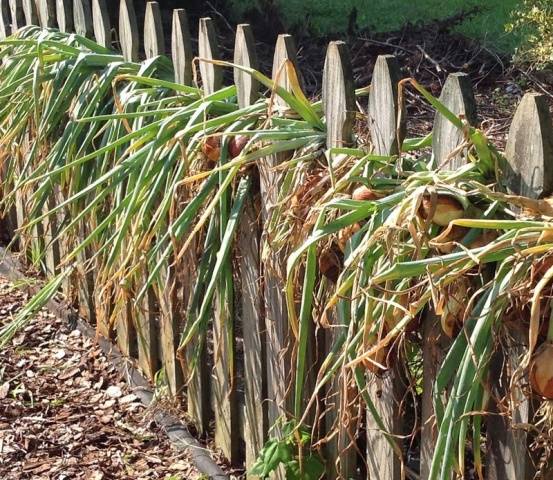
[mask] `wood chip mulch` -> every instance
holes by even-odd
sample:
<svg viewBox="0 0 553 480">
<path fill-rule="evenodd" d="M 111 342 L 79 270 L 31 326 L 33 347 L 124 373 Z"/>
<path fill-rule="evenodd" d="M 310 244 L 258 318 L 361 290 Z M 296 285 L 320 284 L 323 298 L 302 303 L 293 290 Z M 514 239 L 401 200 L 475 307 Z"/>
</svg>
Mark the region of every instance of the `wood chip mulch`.
<svg viewBox="0 0 553 480">
<path fill-rule="evenodd" d="M 174 450 L 164 435 L 148 418 L 148 412 L 129 389 L 95 343 L 47 311 L 42 311 L 0 354 L 0 478 L 4 480 L 26 479 L 41 480 L 88 479 L 92 480 L 123 479 L 158 479 L 173 480 L 196 479 L 200 476 L 185 454 Z M 0 327 L 6 324 L 28 299 L 28 295 L 0 276 Z"/>
</svg>

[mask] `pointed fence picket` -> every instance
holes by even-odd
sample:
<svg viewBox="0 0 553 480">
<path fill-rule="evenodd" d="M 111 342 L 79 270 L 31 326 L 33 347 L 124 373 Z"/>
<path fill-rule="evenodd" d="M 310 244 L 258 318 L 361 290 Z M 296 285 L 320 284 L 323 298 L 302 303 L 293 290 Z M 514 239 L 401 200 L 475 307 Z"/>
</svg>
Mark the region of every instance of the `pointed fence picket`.
<svg viewBox="0 0 553 480">
<path fill-rule="evenodd" d="M 215 354 L 203 346 L 200 365 L 189 379 L 182 370 L 176 351 L 195 268 L 180 264 L 167 267 L 162 275 L 167 285 L 167 292 L 149 292 L 143 306 L 136 312 L 129 301 L 118 314 L 115 327 L 118 345 L 125 355 L 135 357 L 151 380 L 162 365 L 171 394 L 187 391 L 189 415 L 202 433 L 214 426 L 215 442 L 233 464 L 251 466 L 269 435 L 269 429 L 284 413 L 292 411 L 290 333 L 284 299 L 285 257 L 271 249 L 270 232 L 263 228 L 278 204 L 281 175 L 276 166 L 287 158 L 281 154 L 263 158 L 250 173 L 256 186 L 247 200 L 236 236 L 234 253 L 238 256 L 239 300 L 231 307 L 220 304 L 214 309 L 212 337 Z M 39 25 L 88 36 L 107 48 L 117 47 L 130 62 L 165 54 L 173 60 L 176 82 L 189 86 L 198 79 L 206 96 L 223 86 L 223 68 L 209 61 L 222 59 L 213 18 L 200 18 L 198 34 L 199 59 L 194 66 L 191 35 L 185 10 L 177 9 L 172 12 L 170 43 L 164 34 L 160 4 L 120 0 L 118 20 L 109 16 L 106 0 L 0 0 L 0 40 L 25 25 Z M 505 384 L 507 369 L 518 360 L 528 340 L 515 332 L 511 336 L 508 350 L 498 352 L 492 360 L 490 377 L 486 382 L 492 397 L 489 407 L 493 413 L 486 418 L 487 446 L 485 473 L 486 480 L 510 480 L 531 478 L 535 471 L 533 460 L 527 453 L 530 436 L 526 428 L 533 407 L 520 392 L 508 390 Z M 511 125 L 502 172 L 509 191 L 538 199 L 553 192 L 553 128 L 544 95 L 528 94 L 521 101 Z M 347 422 L 328 413 L 322 433 L 336 427 L 337 434 L 324 451 L 327 462 L 327 478 L 359 478 L 366 467 L 369 479 L 400 479 L 402 462 L 367 412 L 365 459 L 345 448 L 351 441 Z M 368 125 L 375 154 L 399 155 L 408 120 L 404 114 L 397 85 L 402 77 L 399 63 L 392 55 L 379 56 L 373 74 L 368 109 Z M 350 145 L 356 108 L 348 48 L 342 41 L 329 43 L 323 77 L 323 105 L 327 128 L 327 149 Z M 448 343 L 439 325 L 439 319 L 429 311 L 422 324 L 424 385 L 421 401 L 420 448 L 420 479 L 427 479 L 436 435 L 431 388 Z M 369 393 L 387 428 L 399 437 L 404 434 L 399 408 L 405 405 L 406 384 L 396 367 L 381 375 L 367 374 Z M 434 120 L 432 145 L 435 164 L 457 167 L 466 162 L 465 135 L 438 113 Z M 464 73 L 453 73 L 446 80 L 439 99 L 454 113 L 462 116 L 467 125 L 477 125 L 475 103 L 469 79 Z M 279 85 L 290 90 L 292 64 L 301 83 L 294 41 L 290 35 L 278 36 L 273 60 L 272 79 Z M 237 26 L 233 59 L 236 65 L 259 68 L 251 26 Z M 235 67 L 234 78 L 240 108 L 256 102 L 261 86 L 248 74 Z M 347 402 L 345 385 L 337 384 L 324 393 L 330 405 Z M 285 115 L 286 102 L 274 93 L 270 103 L 273 116 Z M 25 198 L 18 198 L 17 218 L 20 226 L 25 216 Z M 52 270 L 62 252 L 55 253 L 53 243 L 46 263 Z M 501 413 L 505 402 L 510 401 L 514 418 L 509 423 Z M 43 237 L 46 242 L 57 226 L 47 223 Z M 230 352 L 242 366 L 232 368 L 226 361 Z M 242 356 L 237 356 L 237 331 L 242 332 Z M 138 27 L 136 7 L 145 23 L 142 33 Z M 87 316 L 93 315 L 94 305 L 80 311 Z M 310 378 L 306 380 L 305 397 L 311 394 Z M 319 351 L 314 364 L 324 358 L 326 351 Z M 331 344 L 330 335 L 322 344 Z"/>
</svg>

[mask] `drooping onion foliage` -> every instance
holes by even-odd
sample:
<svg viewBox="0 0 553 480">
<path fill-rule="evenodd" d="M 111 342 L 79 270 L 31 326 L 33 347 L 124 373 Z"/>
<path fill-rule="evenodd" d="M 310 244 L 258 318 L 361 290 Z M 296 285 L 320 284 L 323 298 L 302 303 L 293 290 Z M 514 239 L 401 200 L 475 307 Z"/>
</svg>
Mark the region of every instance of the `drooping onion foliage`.
<svg viewBox="0 0 553 480">
<path fill-rule="evenodd" d="M 297 86 L 288 93 L 254 70 L 249 70 L 270 92 L 250 107 L 238 108 L 234 85 L 205 96 L 199 88 L 173 84 L 171 63 L 162 56 L 137 65 L 83 38 L 29 27 L 2 43 L 0 75 L 0 135 L 3 212 L 8 213 L 16 204 L 23 205 L 27 216 L 16 237 L 35 265 L 46 267 L 46 250 L 57 243 L 61 251 L 55 275 L 11 325 L 0 330 L 0 346 L 4 346 L 14 334 L 84 261 L 85 269 L 93 269 L 99 298 L 111 308 L 97 311 L 110 324 L 128 304 L 137 312 L 150 289 L 163 298 L 168 272 L 184 258 L 196 261 L 180 348 L 197 346 L 207 333 L 216 290 L 221 304 L 231 305 L 234 293 L 232 252 L 234 236 L 252 181 L 252 169 L 270 155 L 287 151 L 288 159 L 277 168 L 282 178 L 278 199 L 266 221 L 263 257 L 277 253 L 288 262 L 285 289 L 295 362 L 293 420 L 299 429 L 307 423 L 326 387 L 339 378 L 360 394 L 353 397 L 380 421 L 366 387 L 366 373 L 380 373 L 401 364 L 413 384 L 420 383 L 420 369 L 412 368 L 407 357 L 420 355 L 422 319 L 434 311 L 452 342 L 434 385 L 434 401 L 439 433 L 430 478 L 450 478 L 452 470 L 463 471 L 467 440 L 472 438 L 475 465 L 481 474 L 482 416 L 473 413 L 487 410 L 489 364 L 505 326 L 515 323 L 531 344 L 518 375 L 532 363 L 533 383 L 547 393 L 549 382 L 532 351 L 544 338 L 553 342 L 552 329 L 542 329 L 552 311 L 542 294 L 551 288 L 553 265 L 548 254 L 553 236 L 553 209 L 547 201 L 507 195 L 496 177 L 503 160 L 483 134 L 450 113 L 413 80 L 401 88 L 413 88 L 466 134 L 467 165 L 454 171 L 425 154 L 429 138 L 405 140 L 400 156 L 377 156 L 362 145 L 325 151 L 325 127 L 320 104 L 307 101 Z M 314 393 L 307 399 L 304 387 L 308 369 L 308 342 L 314 328 L 331 331 L 332 345 L 320 363 Z M 275 114 L 271 95 L 279 94 L 290 107 Z M 337 428 L 354 404 L 337 406 Z M 400 455 L 402 446 L 388 437 Z M 51 235 L 36 236 L 36 231 L 50 231 Z"/>
</svg>

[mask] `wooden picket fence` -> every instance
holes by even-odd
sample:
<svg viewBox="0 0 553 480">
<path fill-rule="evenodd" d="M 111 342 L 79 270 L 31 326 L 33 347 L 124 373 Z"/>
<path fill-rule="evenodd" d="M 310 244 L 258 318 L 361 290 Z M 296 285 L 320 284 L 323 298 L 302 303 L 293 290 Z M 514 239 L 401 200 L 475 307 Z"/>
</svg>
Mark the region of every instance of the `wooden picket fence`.
<svg viewBox="0 0 553 480">
<path fill-rule="evenodd" d="M 236 337 L 230 345 L 222 331 L 226 321 L 224 312 L 215 312 L 213 320 L 213 347 L 203 349 L 203 366 L 190 381 L 185 382 L 175 352 L 182 323 L 182 313 L 171 306 L 171 298 L 147 298 L 143 314 L 136 318 L 122 314 L 116 325 L 116 340 L 123 354 L 136 357 L 142 370 L 151 380 L 162 366 L 171 393 L 187 392 L 188 413 L 202 434 L 214 425 L 214 441 L 233 465 L 251 466 L 269 434 L 269 429 L 283 413 L 291 410 L 287 387 L 290 381 L 289 333 L 283 291 L 285 260 L 275 254 L 262 261 L 260 250 L 264 240 L 264 222 L 277 199 L 280 177 L 274 166 L 286 159 L 277 154 L 258 163 L 259 189 L 248 200 L 236 240 L 241 281 L 240 314 L 235 323 L 242 333 L 240 378 L 228 379 L 227 353 L 237 350 Z M 133 0 L 121 0 L 118 19 L 110 18 L 106 0 L 21 0 L 0 0 L 0 37 L 4 38 L 24 25 L 39 25 L 77 33 L 94 39 L 103 46 L 119 49 L 128 61 L 168 54 L 173 60 L 176 82 L 189 85 L 194 81 L 193 58 L 221 59 L 214 20 L 202 17 L 199 22 L 198 51 L 194 52 L 186 11 L 180 8 L 172 12 L 171 44 L 166 46 L 160 5 L 156 2 L 146 2 L 143 28 L 139 28 Z M 535 198 L 553 191 L 553 127 L 544 95 L 529 93 L 521 101 L 511 125 L 506 151 L 508 165 L 502 166 L 512 191 Z M 487 433 L 486 479 L 491 480 L 519 480 L 532 478 L 535 470 L 527 449 L 527 433 L 514 424 L 526 424 L 531 417 L 532 406 L 523 400 L 516 404 L 512 423 L 502 415 L 492 414 L 485 418 Z M 356 105 L 352 69 L 347 44 L 337 41 L 328 45 L 323 76 L 323 104 L 327 126 L 327 147 L 346 146 L 352 142 Z M 368 108 L 368 125 L 376 153 L 386 155 L 397 153 L 409 119 L 402 116 L 399 121 L 398 84 L 402 77 L 401 68 L 394 56 L 384 55 L 377 58 L 373 73 Z M 363 454 L 343 448 L 349 441 L 343 433 L 325 451 L 329 465 L 326 478 L 363 478 L 393 480 L 400 478 L 400 461 L 368 414 L 365 438 L 359 445 L 367 445 Z M 431 393 L 437 369 L 448 347 L 436 318 L 429 313 L 423 323 L 424 388 L 420 429 L 420 477 L 427 479 L 436 435 Z M 399 436 L 405 434 L 401 411 L 407 387 L 399 371 L 391 370 L 383 376 L 368 374 L 369 393 L 390 432 Z M 448 108 L 473 125 L 477 120 L 476 107 L 469 79 L 465 73 L 449 75 L 440 97 Z M 433 153 L 439 164 L 464 141 L 463 134 L 438 113 L 433 126 Z M 243 24 L 237 26 L 233 63 L 258 68 L 258 63 L 251 26 Z M 280 68 L 286 59 L 296 64 L 296 47 L 292 35 L 279 35 L 275 48 L 272 76 L 282 86 L 289 86 L 286 71 Z M 508 353 L 499 352 L 493 362 L 490 382 L 491 396 L 490 411 L 497 411 L 492 400 L 507 395 L 503 357 Z M 253 102 L 259 97 L 259 85 L 249 76 L 235 69 L 234 78 L 241 108 Z M 203 90 L 208 94 L 223 86 L 222 68 L 200 61 L 199 70 Z M 92 272 L 85 272 L 80 298 L 81 313 L 93 319 L 95 310 Z M 167 290 L 187 287 L 176 282 L 169 271 Z M 461 150 L 452 160 L 454 166 L 465 162 Z M 19 223 L 24 217 L 24 205 L 18 207 Z M 342 389 L 336 388 L 334 398 L 343 395 Z M 274 102 L 281 105 L 284 101 L 277 97 Z M 192 275 L 192 267 L 183 276 Z"/>
</svg>

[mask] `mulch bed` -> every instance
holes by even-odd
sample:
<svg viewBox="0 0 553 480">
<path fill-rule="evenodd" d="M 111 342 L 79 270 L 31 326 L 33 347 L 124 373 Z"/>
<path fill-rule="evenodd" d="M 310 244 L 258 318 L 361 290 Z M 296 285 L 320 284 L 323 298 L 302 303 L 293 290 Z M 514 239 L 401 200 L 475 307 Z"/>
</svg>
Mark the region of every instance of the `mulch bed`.
<svg viewBox="0 0 553 480">
<path fill-rule="evenodd" d="M 105 480 L 110 479 L 154 479 L 179 480 L 201 478 L 185 453 L 174 450 L 168 440 L 150 419 L 150 411 L 142 406 L 138 399 L 130 390 L 93 340 L 83 336 L 79 330 L 72 330 L 68 324 L 43 309 L 31 323 L 12 340 L 11 344 L 0 352 L 0 478 L 5 480 L 18 479 L 48 480 L 77 479 Z M 30 297 L 0 276 L 0 326 L 5 325 Z"/>
</svg>

